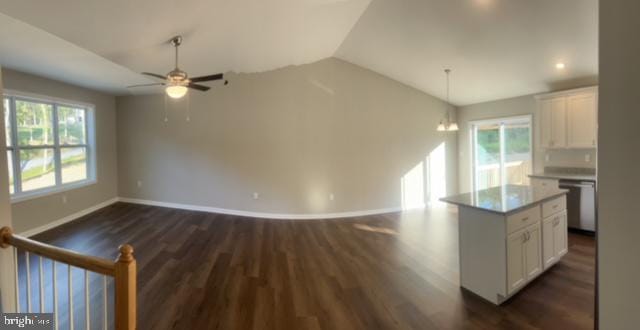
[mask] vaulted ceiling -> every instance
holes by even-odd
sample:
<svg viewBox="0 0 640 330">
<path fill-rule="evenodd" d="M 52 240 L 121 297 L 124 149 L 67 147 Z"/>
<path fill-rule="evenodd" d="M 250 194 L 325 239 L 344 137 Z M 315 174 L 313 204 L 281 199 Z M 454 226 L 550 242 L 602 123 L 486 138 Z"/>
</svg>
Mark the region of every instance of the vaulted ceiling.
<svg viewBox="0 0 640 330">
<path fill-rule="evenodd" d="M 445 99 L 444 68 L 452 68 L 452 103 L 461 105 L 545 91 L 555 87 L 593 81 L 597 75 L 597 0 L 260 0 L 68 0 L 50 1 L 28 0 L 0 0 L 0 52 L 0 65 L 118 94 L 130 93 L 125 86 L 149 81 L 135 72 L 147 71 L 164 73 L 171 69 L 173 52 L 166 42 L 172 35 L 183 34 L 185 42 L 181 48 L 181 68 L 194 75 L 222 72 L 258 72 L 308 63 L 334 56 L 372 70 L 440 98 Z M 566 62 L 566 70 L 555 70 L 555 62 Z"/>
</svg>

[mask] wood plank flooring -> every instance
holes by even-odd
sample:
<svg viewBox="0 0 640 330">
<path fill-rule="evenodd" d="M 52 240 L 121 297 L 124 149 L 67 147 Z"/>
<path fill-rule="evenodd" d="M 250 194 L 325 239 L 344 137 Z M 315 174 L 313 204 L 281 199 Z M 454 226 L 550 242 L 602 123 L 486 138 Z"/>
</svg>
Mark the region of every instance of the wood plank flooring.
<svg viewBox="0 0 640 330">
<path fill-rule="evenodd" d="M 119 203 L 34 237 L 39 240 L 96 256 L 115 258 L 118 244 L 127 243 L 133 244 L 138 262 L 139 329 L 485 329 L 589 329 L 593 327 L 595 244 L 592 237 L 569 234 L 569 255 L 503 306 L 497 307 L 458 287 L 457 216 L 454 209 L 443 208 L 348 219 L 324 220 L 267 220 Z"/>
</svg>

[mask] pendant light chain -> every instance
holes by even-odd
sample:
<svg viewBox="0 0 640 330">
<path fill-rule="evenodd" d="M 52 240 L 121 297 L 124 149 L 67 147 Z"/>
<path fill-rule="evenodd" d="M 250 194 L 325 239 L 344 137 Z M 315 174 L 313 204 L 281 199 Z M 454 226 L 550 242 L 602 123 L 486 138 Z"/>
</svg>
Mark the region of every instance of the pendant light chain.
<svg viewBox="0 0 640 330">
<path fill-rule="evenodd" d="M 179 45 L 177 44 L 174 46 L 175 50 L 175 69 L 178 69 L 178 65 L 179 57 L 178 59 L 179 54 L 179 50 L 178 49 Z"/>
<path fill-rule="evenodd" d="M 451 70 L 449 69 L 445 69 L 446 77 L 446 81 L 447 87 L 446 91 L 447 95 L 447 106 L 446 104 L 447 110 L 447 125 L 450 125 L 451 120 L 450 119 L 450 108 L 449 110 L 450 104 L 450 74 Z"/>
</svg>

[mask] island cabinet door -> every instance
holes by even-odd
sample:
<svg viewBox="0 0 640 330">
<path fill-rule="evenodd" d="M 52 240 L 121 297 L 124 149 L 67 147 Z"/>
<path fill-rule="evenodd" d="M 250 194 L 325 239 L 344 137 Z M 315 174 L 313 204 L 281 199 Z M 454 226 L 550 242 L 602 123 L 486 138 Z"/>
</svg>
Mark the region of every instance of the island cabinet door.
<svg viewBox="0 0 640 330">
<path fill-rule="evenodd" d="M 543 220 L 542 228 L 543 254 L 543 263 L 545 269 L 557 262 L 563 256 L 568 252 L 567 239 L 567 213 L 565 211 L 547 218 Z"/>
<path fill-rule="evenodd" d="M 556 249 L 554 241 L 556 240 L 555 221 L 558 216 L 552 216 L 543 220 L 542 225 L 542 233 L 543 255 L 543 264 L 545 269 L 553 265 L 556 261 Z"/>
<path fill-rule="evenodd" d="M 565 211 L 560 213 L 555 216 L 553 231 L 554 241 L 554 253 L 556 258 L 559 259 L 563 256 L 568 252 L 567 235 L 568 235 L 567 222 L 567 212 Z"/>
<path fill-rule="evenodd" d="M 526 281 L 525 262 L 525 252 L 524 250 L 526 238 L 526 229 L 523 229 L 508 236 L 507 241 L 507 282 L 508 294 L 511 294 L 524 285 Z"/>
<path fill-rule="evenodd" d="M 526 275 L 527 281 L 532 279 L 540 273 L 542 272 L 542 260 L 541 231 L 540 224 L 538 223 L 531 226 L 527 227 L 526 233 L 525 248 L 524 246 L 525 254 L 525 265 Z"/>
</svg>

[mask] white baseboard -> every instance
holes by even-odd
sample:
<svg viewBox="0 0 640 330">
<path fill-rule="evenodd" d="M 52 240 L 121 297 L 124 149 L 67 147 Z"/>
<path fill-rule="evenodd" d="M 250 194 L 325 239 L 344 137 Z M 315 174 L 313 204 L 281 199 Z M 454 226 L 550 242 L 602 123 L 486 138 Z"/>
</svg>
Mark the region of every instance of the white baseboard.
<svg viewBox="0 0 640 330">
<path fill-rule="evenodd" d="M 402 211 L 401 207 L 354 211 L 334 213 L 300 214 L 267 213 L 236 210 L 204 206 L 164 202 L 130 198 L 116 197 L 100 203 L 88 208 L 38 227 L 20 233 L 21 236 L 29 237 L 72 221 L 115 203 L 119 201 L 129 203 L 180 209 L 239 216 L 257 218 L 273 219 L 294 220 L 331 219 L 340 218 L 347 218 L 398 212 Z"/>
<path fill-rule="evenodd" d="M 354 211 L 334 213 L 302 214 L 263 213 L 259 212 L 245 211 L 203 206 L 184 204 L 164 202 L 148 200 L 120 197 L 118 201 L 129 203 L 146 205 L 197 211 L 257 218 L 292 220 L 330 219 L 355 217 L 372 215 L 399 212 L 403 211 L 401 207 Z"/>
<path fill-rule="evenodd" d="M 80 211 L 72 214 L 65 217 L 51 222 L 33 229 L 28 230 L 19 234 L 20 235 L 25 237 L 29 237 L 61 225 L 72 221 L 93 212 L 110 205 L 115 203 L 119 201 L 119 197 L 115 197 Z"/>
</svg>

